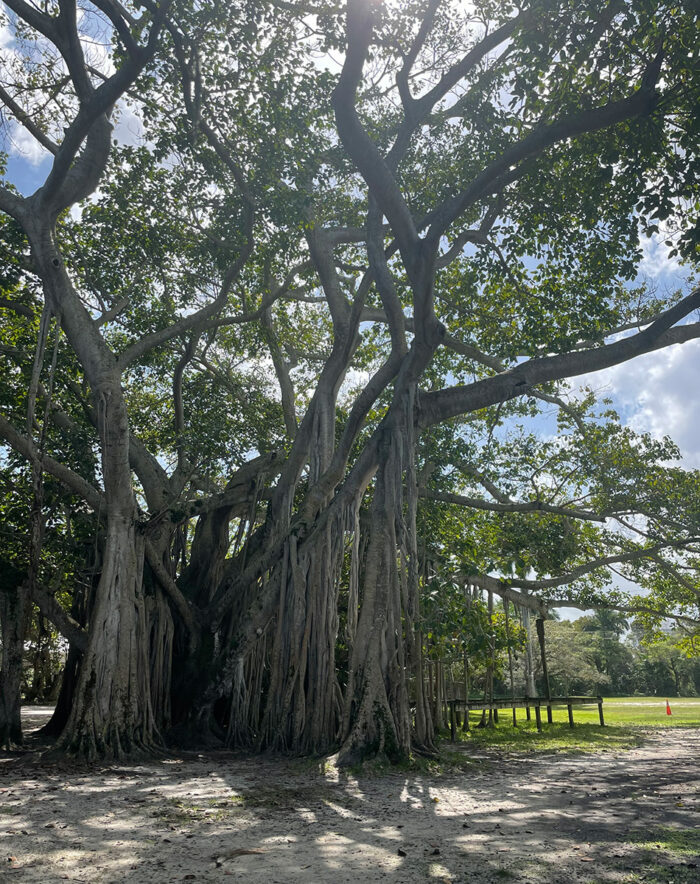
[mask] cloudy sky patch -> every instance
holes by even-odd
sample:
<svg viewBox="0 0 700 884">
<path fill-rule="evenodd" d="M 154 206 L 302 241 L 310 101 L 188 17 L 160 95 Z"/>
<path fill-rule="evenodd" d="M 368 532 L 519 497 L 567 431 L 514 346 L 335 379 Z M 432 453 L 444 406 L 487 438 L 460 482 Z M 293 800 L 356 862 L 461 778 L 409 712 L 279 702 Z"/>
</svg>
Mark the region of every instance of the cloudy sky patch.
<svg viewBox="0 0 700 884">
<path fill-rule="evenodd" d="M 629 362 L 588 375 L 580 380 L 599 394 L 611 396 L 622 420 L 638 432 L 648 432 L 658 439 L 668 435 L 679 445 L 683 456 L 683 465 L 688 468 L 700 468 L 700 415 L 695 406 L 700 385 L 700 341 L 691 341 L 641 356 Z"/>
</svg>

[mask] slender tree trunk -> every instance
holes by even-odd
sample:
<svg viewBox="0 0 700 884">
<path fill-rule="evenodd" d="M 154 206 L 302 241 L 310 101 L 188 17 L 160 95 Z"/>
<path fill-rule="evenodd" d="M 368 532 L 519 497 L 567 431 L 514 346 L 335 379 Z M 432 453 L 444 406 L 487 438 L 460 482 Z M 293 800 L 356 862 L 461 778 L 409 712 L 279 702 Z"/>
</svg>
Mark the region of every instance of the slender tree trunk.
<svg viewBox="0 0 700 884">
<path fill-rule="evenodd" d="M 145 614 L 148 639 L 150 687 L 151 704 L 156 728 L 162 734 L 168 730 L 172 723 L 171 699 L 172 695 L 172 670 L 175 627 L 172 614 L 167 601 L 159 587 L 155 586 L 152 593 L 145 596 Z"/>
<path fill-rule="evenodd" d="M 526 696 L 535 698 L 537 695 L 534 673 L 534 661 L 532 647 L 532 641 L 530 621 L 530 613 L 528 608 L 523 608 L 523 623 L 526 633 L 525 656 L 525 666 Z"/>
<path fill-rule="evenodd" d="M 0 748 L 10 749 L 22 744 L 23 740 L 21 722 L 21 688 L 22 666 L 26 609 L 26 589 L 23 581 L 14 581 L 10 579 L 0 587 L 0 620 L 2 627 L 2 668 L 0 674 Z"/>
<path fill-rule="evenodd" d="M 680 697 L 681 695 L 680 672 L 677 666 L 673 663 L 671 663 L 671 667 L 673 674 L 674 678 L 675 692 L 677 697 Z"/>
<path fill-rule="evenodd" d="M 59 692 L 53 714 L 41 730 L 41 735 L 56 738 L 62 733 L 68 721 L 79 679 L 80 667 L 83 657 L 83 652 L 72 644 L 69 649 L 63 670 Z M 86 566 L 74 588 L 70 616 L 84 629 L 90 618 L 90 612 L 93 605 L 101 567 L 102 539 L 99 532 L 97 541 L 90 551 Z"/>
<path fill-rule="evenodd" d="M 435 754 L 433 719 L 431 715 L 429 698 L 426 694 L 424 677 L 423 636 L 420 624 L 420 572 L 424 581 L 427 563 L 423 554 L 422 569 L 419 565 L 417 519 L 418 493 L 418 480 L 415 461 L 415 442 L 411 425 L 407 428 L 406 453 L 408 460 L 405 478 L 406 513 L 401 552 L 401 581 L 403 616 L 407 657 L 412 672 L 415 689 L 415 716 L 412 740 L 414 748 L 422 753 Z M 412 399 L 412 395 L 409 399 L 409 409 Z"/>
<path fill-rule="evenodd" d="M 48 737 L 58 737 L 64 729 L 69 719 L 76 687 L 79 679 L 80 666 L 83 655 L 81 651 L 71 646 L 68 652 L 61 679 L 61 685 L 52 716 L 49 720 L 41 729 L 41 734 Z"/>
<path fill-rule="evenodd" d="M 60 671 L 56 671 L 51 654 L 52 645 L 51 633 L 43 616 L 39 615 L 36 647 L 32 656 L 32 681 L 26 692 L 26 703 L 51 704 L 56 702 L 57 697 L 60 686 Z"/>
<path fill-rule="evenodd" d="M 469 712 L 470 677 L 469 668 L 469 658 L 465 652 L 463 659 L 464 673 L 464 698 L 465 704 L 464 708 L 463 731 L 470 731 Z"/>
</svg>

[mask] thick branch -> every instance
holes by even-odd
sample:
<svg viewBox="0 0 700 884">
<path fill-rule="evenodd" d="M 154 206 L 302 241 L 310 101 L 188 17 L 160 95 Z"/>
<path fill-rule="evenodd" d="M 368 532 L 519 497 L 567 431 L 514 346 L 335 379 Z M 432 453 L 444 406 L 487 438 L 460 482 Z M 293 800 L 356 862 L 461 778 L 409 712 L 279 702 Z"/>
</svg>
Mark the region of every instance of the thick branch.
<svg viewBox="0 0 700 884">
<path fill-rule="evenodd" d="M 155 51 L 163 20 L 170 3 L 165 1 L 157 10 L 146 43 L 127 59 L 117 71 L 95 90 L 90 83 L 74 21 L 75 13 L 74 4 L 64 5 L 60 17 L 56 22 L 49 37 L 60 50 L 65 60 L 81 102 L 77 115 L 65 131 L 64 137 L 55 155 L 53 166 L 44 184 L 34 195 L 33 200 L 54 217 L 62 210 L 92 193 L 99 182 L 110 150 L 111 128 L 108 118 L 114 105 L 139 75 Z M 77 155 L 85 141 L 82 153 Z M 14 0 L 18 5 L 27 6 Z"/>
<path fill-rule="evenodd" d="M 333 103 L 338 133 L 345 148 L 367 183 L 382 212 L 388 219 L 395 233 L 406 267 L 410 269 L 415 258 L 419 240 L 411 213 L 402 195 L 396 179 L 374 143 L 368 135 L 359 119 L 355 105 L 356 96 L 373 30 L 373 20 L 376 9 L 362 0 L 349 0 L 347 18 L 347 49 L 345 61 L 339 82 L 333 94 Z"/>
<path fill-rule="evenodd" d="M 262 328 L 265 341 L 270 352 L 280 389 L 283 414 L 287 435 L 290 440 L 294 439 L 297 429 L 297 419 L 295 407 L 295 392 L 288 365 L 285 360 L 272 324 L 271 310 L 267 309 L 262 315 Z"/>
<path fill-rule="evenodd" d="M 472 384 L 424 394 L 420 397 L 418 423 L 421 428 L 525 394 L 529 394 L 533 386 L 549 381 L 558 380 L 601 370 L 626 361 L 644 353 L 700 337 L 700 323 L 669 327 L 700 307 L 700 288 L 697 288 L 676 305 L 663 313 L 658 319 L 642 332 L 604 346 L 547 357 L 532 359 L 496 376 L 478 381 Z"/>
<path fill-rule="evenodd" d="M 324 228 L 320 226 L 314 226 L 306 231 L 306 237 L 312 259 L 322 285 L 328 306 L 333 320 L 334 328 L 342 332 L 346 328 L 350 318 L 350 307 L 341 290 L 337 272 L 333 259 L 332 248 L 333 244 L 332 239 L 328 237 Z"/>
<path fill-rule="evenodd" d="M 19 196 L 6 187 L 0 187 L 0 211 L 4 212 L 16 220 L 21 223 L 25 220 L 26 208 L 26 203 L 25 199 Z"/>
<path fill-rule="evenodd" d="M 479 174 L 462 193 L 447 200 L 430 215 L 430 226 L 427 239 L 436 243 L 451 224 L 480 198 L 497 189 L 505 175 L 509 182 L 513 180 L 524 161 L 540 154 L 550 146 L 582 134 L 610 127 L 625 120 L 651 113 L 659 100 L 655 87 L 659 75 L 663 56 L 660 52 L 644 73 L 640 87 L 630 96 L 593 109 L 571 114 L 551 124 L 541 125 L 508 149 L 496 160 Z"/>
<path fill-rule="evenodd" d="M 16 15 L 49 40 L 55 43 L 57 38 L 57 31 L 55 19 L 47 14 L 41 12 L 34 6 L 21 0 L 5 0 L 5 5 L 15 13 Z"/>
<path fill-rule="evenodd" d="M 473 575 L 457 575 L 465 584 L 474 586 L 492 592 L 522 608 L 526 608 L 533 611 L 539 616 L 545 619 L 548 617 L 548 606 L 537 597 L 516 591 L 502 581 L 489 575 L 481 574 Z"/>
<path fill-rule="evenodd" d="M 117 32 L 119 37 L 130 56 L 134 57 L 139 55 L 139 47 L 134 39 L 129 27 L 129 25 L 133 26 L 137 23 L 120 4 L 112 2 L 112 0 L 92 0 L 95 6 L 99 9 L 107 16 Z"/>
</svg>

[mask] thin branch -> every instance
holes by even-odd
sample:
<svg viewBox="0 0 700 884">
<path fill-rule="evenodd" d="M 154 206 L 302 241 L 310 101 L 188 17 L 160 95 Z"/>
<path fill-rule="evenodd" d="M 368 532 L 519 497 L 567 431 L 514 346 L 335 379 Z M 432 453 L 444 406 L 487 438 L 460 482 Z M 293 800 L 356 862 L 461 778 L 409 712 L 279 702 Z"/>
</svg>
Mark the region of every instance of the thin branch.
<svg viewBox="0 0 700 884">
<path fill-rule="evenodd" d="M 598 557 L 580 566 L 565 574 L 554 577 L 534 580 L 520 579 L 509 579 L 506 585 L 529 590 L 539 590 L 555 588 L 568 584 L 599 569 L 610 565 L 628 563 L 646 559 L 653 560 L 660 550 L 667 548 L 682 548 L 686 543 L 678 542 L 660 542 L 649 547 L 639 548 L 626 553 L 620 553 Z M 691 543 L 689 539 L 687 543 Z"/>
<path fill-rule="evenodd" d="M 3 308 L 11 310 L 17 314 L 33 320 L 35 317 L 35 311 L 30 307 L 22 304 L 13 300 L 2 297 L 0 297 L 0 308 Z"/>
<path fill-rule="evenodd" d="M 70 645 L 81 651 L 86 651 L 88 634 L 61 606 L 50 592 L 44 587 L 36 583 L 33 588 L 32 599 L 43 615 L 55 625 L 58 630 L 68 641 Z"/>
<path fill-rule="evenodd" d="M 648 614 L 653 616 L 671 619 L 681 624 L 697 627 L 698 620 L 640 603 L 621 604 L 613 603 L 603 600 L 587 599 L 583 603 L 575 596 L 560 596 L 556 598 L 548 598 L 546 602 L 534 596 L 518 592 L 505 582 L 484 574 L 464 576 L 456 575 L 466 583 L 492 592 L 522 608 L 527 608 L 534 611 L 545 620 L 549 617 L 549 609 L 557 607 L 571 607 L 580 610 L 613 610 L 628 614 Z"/>
<path fill-rule="evenodd" d="M 541 512 L 584 520 L 605 523 L 605 517 L 592 512 L 564 506 L 556 506 L 539 501 L 517 502 L 512 501 L 504 502 L 494 502 L 447 492 L 441 492 L 423 488 L 419 492 L 419 496 L 431 500 L 440 501 L 466 507 L 496 512 L 515 512 L 520 513 Z"/>
<path fill-rule="evenodd" d="M 0 415 L 0 436 L 6 440 L 10 446 L 32 463 L 39 462 L 43 470 L 58 479 L 70 490 L 85 500 L 93 510 L 99 511 L 103 504 L 102 493 L 74 471 L 45 454 L 41 455 L 35 444 L 29 439 L 18 432 L 5 418 Z"/>
<path fill-rule="evenodd" d="M 54 155 L 58 152 L 59 146 L 34 123 L 30 116 L 11 96 L 4 87 L 0 84 L 0 99 L 5 105 L 15 118 L 35 139 L 40 144 L 49 152 Z"/>
<path fill-rule="evenodd" d="M 198 628 L 194 612 L 177 585 L 166 569 L 150 539 L 146 538 L 145 543 L 145 551 L 148 564 L 159 583 L 170 599 L 190 634 L 192 645 L 196 643 Z"/>
<path fill-rule="evenodd" d="M 510 38 L 516 29 L 532 17 L 532 11 L 519 12 L 519 14 L 491 33 L 484 36 L 460 61 L 445 72 L 438 83 L 424 95 L 415 100 L 409 94 L 407 81 L 403 83 L 403 68 L 400 78 L 397 74 L 397 83 L 406 115 L 405 121 L 400 128 L 395 141 L 386 159 L 390 168 L 395 168 L 405 153 L 413 133 L 432 111 L 436 104 L 485 58 L 487 54 Z M 418 39 L 425 39 L 424 26 L 432 17 L 434 11 L 430 8 L 419 33 Z M 406 58 L 412 66 L 414 60 L 410 55 Z"/>
<path fill-rule="evenodd" d="M 396 81 L 399 93 L 404 109 L 407 118 L 412 118 L 414 114 L 414 108 L 417 103 L 411 95 L 408 82 L 411 71 L 419 53 L 433 26 L 435 16 L 441 0 L 429 0 L 427 9 L 422 18 L 418 32 L 408 52 L 404 57 L 402 66 L 396 75 Z"/>
</svg>

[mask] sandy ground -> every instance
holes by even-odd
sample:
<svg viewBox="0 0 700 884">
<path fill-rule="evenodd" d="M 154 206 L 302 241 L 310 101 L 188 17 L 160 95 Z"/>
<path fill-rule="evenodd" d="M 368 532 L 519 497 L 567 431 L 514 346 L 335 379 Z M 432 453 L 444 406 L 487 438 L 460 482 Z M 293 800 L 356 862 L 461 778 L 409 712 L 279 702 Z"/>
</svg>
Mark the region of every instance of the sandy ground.
<svg viewBox="0 0 700 884">
<path fill-rule="evenodd" d="M 696 845 L 700 838 L 700 730 L 672 729 L 647 733 L 643 747 L 613 754 L 581 755 L 482 753 L 464 772 L 433 775 L 406 771 L 357 776 L 308 762 L 217 753 L 185 755 L 131 766 L 79 767 L 42 763 L 35 755 L 5 756 L 0 762 L 0 880 L 43 884 L 64 881 L 161 884 L 188 880 L 202 882 L 230 880 L 287 884 L 322 882 L 553 882 L 700 882 L 700 861 L 692 853 L 680 854 L 665 850 L 665 829 L 679 830 Z M 26 724 L 37 727 L 48 712 L 32 709 Z"/>
</svg>

